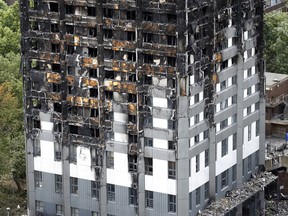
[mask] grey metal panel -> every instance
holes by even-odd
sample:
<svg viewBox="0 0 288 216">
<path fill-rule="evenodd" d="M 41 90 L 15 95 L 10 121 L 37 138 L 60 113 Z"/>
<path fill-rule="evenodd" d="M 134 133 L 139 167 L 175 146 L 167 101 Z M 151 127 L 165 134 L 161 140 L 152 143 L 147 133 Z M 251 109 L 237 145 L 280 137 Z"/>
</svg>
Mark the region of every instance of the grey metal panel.
<svg viewBox="0 0 288 216">
<path fill-rule="evenodd" d="M 191 117 L 195 115 L 195 113 L 201 113 L 199 112 L 204 111 L 205 103 L 204 99 L 203 101 L 200 102 L 189 107 L 189 111 L 188 116 Z"/>
<path fill-rule="evenodd" d="M 108 151 L 112 151 L 122 153 L 126 153 L 127 155 L 128 149 L 128 143 L 124 143 L 112 141 L 110 140 L 111 141 L 107 142 L 106 149 Z"/>
<path fill-rule="evenodd" d="M 248 59 L 244 62 L 243 61 L 244 68 L 243 66 L 243 70 L 247 70 L 247 69 L 251 68 L 251 67 L 256 65 L 256 56 L 254 56 Z"/>
<path fill-rule="evenodd" d="M 92 215 L 92 211 L 87 210 L 83 209 L 79 209 L 79 216 L 88 216 Z"/>
<path fill-rule="evenodd" d="M 91 197 L 91 181 L 78 178 L 78 195 L 71 194 L 71 207 L 75 207 L 81 209 L 85 209 L 91 211 L 95 211 L 99 212 L 99 201 L 96 199 Z"/>
<path fill-rule="evenodd" d="M 259 110 L 256 110 L 256 111 L 247 116 L 243 119 L 243 128 L 258 120 L 259 118 Z"/>
<path fill-rule="evenodd" d="M 251 38 L 247 40 L 246 40 L 244 44 L 244 49 L 247 50 L 248 50 L 256 46 L 256 38 Z"/>
<path fill-rule="evenodd" d="M 107 214 L 119 215 L 120 216 L 125 215 L 129 215 L 133 216 L 136 215 L 137 209 L 138 208 L 132 205 L 129 205 L 129 188 L 116 185 L 115 186 L 115 202 L 108 202 L 107 205 Z"/>
<path fill-rule="evenodd" d="M 54 174 L 53 174 L 42 172 L 42 180 L 43 178 L 42 185 L 43 185 L 42 188 L 35 188 L 35 199 L 50 203 L 58 203 L 58 204 L 63 202 L 62 198 L 63 200 L 62 194 L 59 194 L 55 192 L 55 183 Z"/>
<path fill-rule="evenodd" d="M 194 127 L 189 128 L 189 138 L 191 138 L 200 133 L 201 132 L 202 132 L 208 129 L 208 123 L 205 121 L 203 121 L 199 123 L 198 124 L 193 126 Z"/>
<path fill-rule="evenodd" d="M 189 103 L 189 98 L 187 97 L 179 97 L 178 99 L 178 103 L 182 105 L 178 107 L 178 112 L 177 114 L 179 118 L 186 118 L 188 117 Z"/>
<path fill-rule="evenodd" d="M 164 216 L 168 215 L 168 196 L 169 195 L 165 194 L 154 192 L 153 195 L 154 207 L 155 208 L 151 209 L 146 208 L 145 211 L 145 216 Z"/>
<path fill-rule="evenodd" d="M 51 114 L 49 113 L 44 113 L 40 111 L 39 115 L 40 119 L 40 121 L 42 121 L 53 122 L 51 121 L 52 119 Z"/>
<path fill-rule="evenodd" d="M 237 132 L 237 133 L 240 131 L 237 131 L 237 124 L 233 124 L 231 125 L 217 133 L 216 136 L 216 143 L 220 142 L 221 141 L 231 135 Z"/>
<path fill-rule="evenodd" d="M 151 93 L 151 96 L 154 97 L 166 98 L 166 89 L 164 88 L 160 88 L 156 86 L 149 86 L 149 89 Z"/>
<path fill-rule="evenodd" d="M 150 147 L 145 147 L 144 150 L 144 156 L 146 157 L 150 157 L 155 159 L 171 161 L 175 161 L 175 151 L 162 149 Z"/>
<path fill-rule="evenodd" d="M 223 101 L 228 98 L 233 96 L 237 94 L 237 89 L 236 85 L 234 85 L 222 91 L 217 94 L 217 99 L 216 97 L 215 104 L 216 104 Z"/>
<path fill-rule="evenodd" d="M 49 141 L 53 142 L 54 140 L 54 138 L 53 133 L 52 133 L 48 131 L 41 131 L 39 138 L 41 140 L 45 141 Z"/>
<path fill-rule="evenodd" d="M 218 73 L 219 82 L 221 82 L 228 79 L 228 78 L 232 77 L 237 74 L 237 67 L 236 65 L 232 65 L 232 66 L 225 69 Z"/>
<path fill-rule="evenodd" d="M 259 82 L 259 76 L 256 76 L 254 75 L 248 78 L 243 81 L 243 89 L 245 89 L 254 85 L 258 84 Z"/>
<path fill-rule="evenodd" d="M 163 119 L 171 119 L 174 114 L 173 113 L 174 111 L 173 110 L 159 107 L 153 107 L 153 117 Z"/>
<path fill-rule="evenodd" d="M 190 86 L 190 92 L 191 96 L 194 95 L 195 95 L 203 91 L 203 85 L 196 84 L 192 84 L 194 85 Z"/>
<path fill-rule="evenodd" d="M 243 108 L 247 108 L 249 106 L 258 102 L 259 102 L 259 96 L 260 98 L 259 93 L 260 92 L 257 92 L 252 95 L 244 99 L 243 104 Z"/>
<path fill-rule="evenodd" d="M 26 170 L 27 186 L 28 204 L 29 211 L 31 211 L 31 216 L 33 216 L 35 211 L 35 195 L 34 170 L 34 165 L 33 148 L 32 141 L 29 137 L 27 140 L 26 138 L 26 153 Z"/>
<path fill-rule="evenodd" d="M 188 129 L 189 125 L 188 127 L 189 123 L 188 118 L 179 118 L 178 121 L 177 130 L 178 128 L 178 139 L 186 138 L 187 140 L 189 137 Z M 180 146 L 178 147 L 182 147 L 184 146 Z"/>
<path fill-rule="evenodd" d="M 218 123 L 228 118 L 229 117 L 233 116 L 236 112 L 237 114 L 237 106 L 235 105 L 231 105 L 233 106 L 228 107 L 225 109 L 219 112 L 215 115 L 215 123 Z"/>
<path fill-rule="evenodd" d="M 150 128 L 144 128 L 144 136 L 147 137 L 162 139 L 173 141 L 174 137 L 174 132 L 175 131 L 166 129 Z"/>
<path fill-rule="evenodd" d="M 114 112 L 127 113 L 127 106 L 122 104 L 119 104 L 115 102 L 113 102 L 113 110 Z"/>
<path fill-rule="evenodd" d="M 47 215 L 48 216 L 52 216 L 56 215 L 56 204 L 54 203 L 45 202 L 43 203 L 44 211 L 45 212 L 43 212 L 45 216 Z"/>
<path fill-rule="evenodd" d="M 236 46 L 232 46 L 232 47 L 227 48 L 221 51 L 222 55 L 222 60 L 224 61 L 228 59 L 233 57 L 233 56 L 237 55 L 237 48 Z"/>
<path fill-rule="evenodd" d="M 225 35 L 227 39 L 230 38 L 234 37 L 236 34 L 236 29 L 234 27 L 230 27 L 226 29 L 225 34 Z"/>
<path fill-rule="evenodd" d="M 202 141 L 203 142 L 198 143 L 194 146 L 189 149 L 189 157 L 190 159 L 194 157 L 204 151 L 208 149 L 209 149 L 209 139 L 206 139 Z"/>
<path fill-rule="evenodd" d="M 121 133 L 125 133 L 126 135 L 127 131 L 127 128 L 125 123 L 117 122 L 113 122 L 113 131 L 116 132 Z"/>
</svg>

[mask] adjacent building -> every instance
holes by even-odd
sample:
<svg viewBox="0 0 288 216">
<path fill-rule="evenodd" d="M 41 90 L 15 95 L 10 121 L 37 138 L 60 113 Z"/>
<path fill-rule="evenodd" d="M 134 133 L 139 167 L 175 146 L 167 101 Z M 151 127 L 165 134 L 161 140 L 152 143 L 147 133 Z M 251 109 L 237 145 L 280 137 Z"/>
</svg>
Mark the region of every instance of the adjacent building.
<svg viewBox="0 0 288 216">
<path fill-rule="evenodd" d="M 285 139 L 286 133 L 288 133 L 288 110 L 287 106 L 288 100 L 288 90 L 287 86 L 288 82 L 288 75 L 284 74 L 279 74 L 275 73 L 265 72 L 266 80 L 266 97 L 267 95 L 266 103 L 266 136 L 271 136 L 280 138 Z"/>
<path fill-rule="evenodd" d="M 258 172 L 259 164 L 264 164 L 265 140 L 265 124 L 263 42 L 263 0 L 237 1 L 153 0 L 72 0 L 21 0 L 22 63 L 21 67 L 24 83 L 24 95 L 28 200 L 29 215 L 102 215 L 135 215 L 148 216 L 165 215 L 192 216 L 203 210 L 208 203 L 222 197 L 231 190 L 251 179 L 251 173 Z M 227 209 L 227 213 L 242 215 L 242 207 Z M 255 209 L 263 209 L 262 203 L 254 201 Z M 264 193 L 259 193 L 256 197 L 260 201 Z"/>
<path fill-rule="evenodd" d="M 286 12 L 287 10 L 287 5 L 286 7 L 287 1 L 285 0 L 265 0 L 265 12 L 280 11 Z"/>
</svg>

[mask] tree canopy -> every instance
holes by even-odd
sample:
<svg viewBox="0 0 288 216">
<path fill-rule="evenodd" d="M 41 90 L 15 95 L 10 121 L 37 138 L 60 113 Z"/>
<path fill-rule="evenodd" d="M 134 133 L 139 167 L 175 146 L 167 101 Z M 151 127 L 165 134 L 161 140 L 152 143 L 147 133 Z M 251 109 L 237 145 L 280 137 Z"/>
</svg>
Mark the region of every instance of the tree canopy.
<svg viewBox="0 0 288 216">
<path fill-rule="evenodd" d="M 265 21 L 264 30 L 265 46 L 264 54 L 266 62 L 266 70 L 270 72 L 288 74 L 288 60 L 287 62 L 288 54 L 288 13 L 280 12 L 276 12 L 274 13 L 266 13 L 264 17 L 264 23 Z"/>
<path fill-rule="evenodd" d="M 9 7 L 3 0 L 0 0 L 0 172 L 1 176 L 12 176 L 18 186 L 18 179 L 25 177 L 25 158 L 23 118 L 22 91 L 22 78 L 19 71 L 20 63 L 20 25 L 19 6 L 18 2 Z"/>
</svg>

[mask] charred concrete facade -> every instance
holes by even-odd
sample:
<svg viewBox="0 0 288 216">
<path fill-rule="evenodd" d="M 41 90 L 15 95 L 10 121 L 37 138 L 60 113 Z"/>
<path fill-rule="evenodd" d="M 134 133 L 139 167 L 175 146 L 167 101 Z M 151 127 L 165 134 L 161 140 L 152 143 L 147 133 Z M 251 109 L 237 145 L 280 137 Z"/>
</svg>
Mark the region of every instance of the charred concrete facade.
<svg viewBox="0 0 288 216">
<path fill-rule="evenodd" d="M 22 40 L 22 71 L 24 79 L 24 96 L 26 137 L 28 196 L 29 215 L 148 215 L 177 215 L 182 216 L 195 215 L 210 202 L 224 196 L 226 192 L 249 180 L 252 172 L 257 172 L 259 164 L 264 164 L 264 145 L 265 129 L 263 42 L 263 0 L 242 1 L 230 0 L 205 1 L 185 0 L 77 0 L 73 1 L 55 0 L 20 0 Z M 241 209 L 236 213 L 241 214 Z"/>
</svg>

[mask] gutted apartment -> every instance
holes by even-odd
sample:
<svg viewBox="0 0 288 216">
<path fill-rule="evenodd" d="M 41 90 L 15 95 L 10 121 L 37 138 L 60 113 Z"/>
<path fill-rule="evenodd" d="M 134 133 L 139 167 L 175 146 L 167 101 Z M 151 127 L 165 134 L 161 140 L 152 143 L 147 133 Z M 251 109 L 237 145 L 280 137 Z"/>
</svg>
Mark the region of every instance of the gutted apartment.
<svg viewBox="0 0 288 216">
<path fill-rule="evenodd" d="M 163 215 L 193 216 L 204 209 L 208 203 L 218 199 L 250 179 L 251 173 L 258 172 L 259 165 L 264 163 L 264 142 L 265 132 L 263 54 L 263 0 L 235 0 L 125 0 L 21 0 L 22 64 L 21 69 L 24 80 L 24 98 L 29 215 L 83 215 L 102 216 L 123 215 L 158 216 Z M 242 213 L 242 206 L 227 211 L 230 215 Z M 255 198 L 255 209 L 264 207 Z"/>
</svg>

